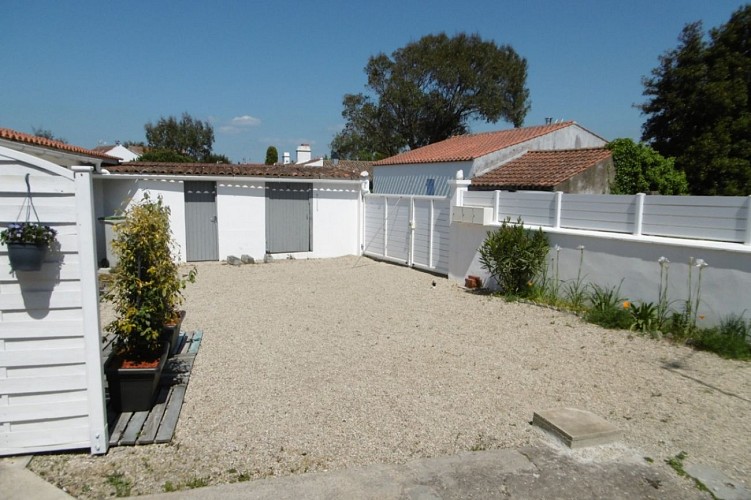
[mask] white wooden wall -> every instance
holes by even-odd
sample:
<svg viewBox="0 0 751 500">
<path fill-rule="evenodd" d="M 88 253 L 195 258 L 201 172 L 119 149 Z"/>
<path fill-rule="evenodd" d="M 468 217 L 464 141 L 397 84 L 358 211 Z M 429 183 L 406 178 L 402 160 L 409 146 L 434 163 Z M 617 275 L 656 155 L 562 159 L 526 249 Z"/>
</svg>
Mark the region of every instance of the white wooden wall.
<svg viewBox="0 0 751 500">
<path fill-rule="evenodd" d="M 364 254 L 373 257 L 396 262 L 448 275 L 449 253 L 449 227 L 450 201 L 447 197 L 367 194 L 365 198 L 364 233 Z"/>
<path fill-rule="evenodd" d="M 74 167 L 75 172 L 23 153 L 0 147 L 0 226 L 26 219 L 25 211 L 20 211 L 27 193 L 26 178 L 28 173 L 33 203 L 40 221 L 58 230 L 59 251 L 48 252 L 41 271 L 14 273 L 10 267 L 6 247 L 0 244 L 0 455 L 22 454 L 31 452 L 87 448 L 93 453 L 107 452 L 107 435 L 99 328 L 93 223 L 91 167 Z"/>
</svg>

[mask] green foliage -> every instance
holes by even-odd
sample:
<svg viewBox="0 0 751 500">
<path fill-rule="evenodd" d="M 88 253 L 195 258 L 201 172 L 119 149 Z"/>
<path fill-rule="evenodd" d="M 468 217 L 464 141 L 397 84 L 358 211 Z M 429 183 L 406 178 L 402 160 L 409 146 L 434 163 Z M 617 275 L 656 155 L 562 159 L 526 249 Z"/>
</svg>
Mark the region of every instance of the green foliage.
<svg viewBox="0 0 751 500">
<path fill-rule="evenodd" d="M 686 173 L 691 193 L 702 195 L 748 195 L 751 191 L 751 78 L 751 38 L 747 35 L 751 29 L 751 5 L 744 5 L 734 12 L 727 23 L 711 31 L 706 39 L 700 22 L 686 25 L 679 38 L 679 46 L 661 55 L 659 66 L 652 70 L 652 76 L 643 80 L 644 94 L 649 99 L 639 107 L 647 117 L 643 127 L 643 137 L 661 154 L 675 158 L 676 167 Z"/>
<path fill-rule="evenodd" d="M 722 357 L 734 359 L 751 359 L 751 321 L 747 322 L 742 315 L 732 315 L 727 318 L 722 320 L 719 328 L 713 328 L 700 331 L 696 337 L 692 340 L 692 344 L 698 349 L 714 352 Z"/>
<path fill-rule="evenodd" d="M 129 497 L 131 494 L 132 484 L 129 480 L 125 478 L 124 474 L 120 472 L 115 472 L 107 476 L 107 482 L 115 488 L 115 497 Z"/>
<path fill-rule="evenodd" d="M 48 139 L 67 144 L 67 140 L 61 137 L 55 136 L 52 131 L 48 129 L 44 129 L 43 127 L 32 127 L 32 135 L 39 137 Z"/>
<path fill-rule="evenodd" d="M 624 298 L 620 296 L 620 286 L 608 288 L 592 284 L 590 287 L 590 293 L 588 298 L 591 305 L 590 309 L 585 313 L 585 319 L 590 322 L 601 326 L 605 328 L 618 329 L 623 329 L 628 328 L 631 324 L 631 318 L 627 310 L 628 303 Z"/>
<path fill-rule="evenodd" d="M 18 243 L 32 244 L 42 246 L 50 246 L 56 242 L 56 237 L 57 231 L 49 226 L 37 223 L 29 222 L 12 223 L 0 233 L 0 242 L 5 244 Z"/>
<path fill-rule="evenodd" d="M 145 128 L 147 141 L 150 148 L 173 151 L 194 161 L 205 161 L 212 153 L 212 145 L 214 141 L 213 127 L 207 122 L 195 119 L 187 113 L 184 113 L 179 121 L 172 116 L 166 118 L 162 117 L 156 124 L 146 123 Z"/>
<path fill-rule="evenodd" d="M 521 127 L 529 107 L 529 92 L 526 86 L 527 62 L 508 45 L 497 46 L 494 41 L 484 41 L 477 35 L 458 34 L 452 37 L 442 34 L 428 35 L 395 51 L 389 56 L 382 53 L 370 58 L 365 68 L 368 79 L 367 87 L 372 94 L 345 94 L 342 115 L 346 121 L 344 130 L 335 136 L 331 145 L 343 159 L 357 159 L 370 160 L 394 155 L 408 148 L 415 149 L 468 131 L 470 120 L 481 119 L 494 123 L 502 119 Z"/>
<path fill-rule="evenodd" d="M 496 280 L 505 294 L 527 296 L 530 292 L 534 279 L 542 271 L 548 251 L 548 240 L 542 230 L 532 231 L 525 229 L 520 217 L 515 225 L 510 223 L 510 218 L 506 218 L 499 229 L 489 233 L 479 250 L 481 264 Z"/>
<path fill-rule="evenodd" d="M 190 163 L 195 161 L 191 157 L 166 149 L 160 149 L 156 148 L 145 152 L 138 159 L 138 161 L 149 162 L 185 163 Z"/>
<path fill-rule="evenodd" d="M 113 249 L 120 259 L 114 271 L 113 283 L 105 298 L 113 302 L 117 318 L 105 328 L 117 335 L 115 351 L 130 360 L 151 360 L 159 356 L 162 344 L 161 335 L 163 325 L 173 319 L 182 300 L 181 290 L 185 287 L 187 281 L 195 281 L 195 270 L 191 271 L 185 279 L 181 277 L 172 251 L 173 245 L 169 221 L 170 211 L 160 198 L 156 201 L 150 200 L 146 194 L 142 202 L 131 207 L 125 214 L 124 222 L 115 226 L 116 236 L 112 243 Z"/>
<path fill-rule="evenodd" d="M 269 146 L 266 152 L 265 165 L 275 165 L 278 161 L 278 149 L 274 146 Z"/>
<path fill-rule="evenodd" d="M 644 302 L 638 305 L 633 305 L 630 309 L 632 320 L 630 327 L 631 330 L 647 333 L 656 333 L 659 329 L 659 323 L 658 308 L 655 304 L 648 302 Z"/>
<path fill-rule="evenodd" d="M 656 192 L 663 195 L 681 195 L 689 193 L 685 173 L 675 169 L 673 158 L 665 158 L 649 146 L 642 143 L 636 143 L 630 139 L 616 139 L 608 144 L 608 148 L 612 151 L 615 170 L 615 178 L 610 188 L 612 194 L 625 194 L 648 193 Z"/>
<path fill-rule="evenodd" d="M 212 153 L 208 155 L 200 160 L 204 163 L 223 164 L 230 164 L 231 160 L 225 155 Z"/>
</svg>

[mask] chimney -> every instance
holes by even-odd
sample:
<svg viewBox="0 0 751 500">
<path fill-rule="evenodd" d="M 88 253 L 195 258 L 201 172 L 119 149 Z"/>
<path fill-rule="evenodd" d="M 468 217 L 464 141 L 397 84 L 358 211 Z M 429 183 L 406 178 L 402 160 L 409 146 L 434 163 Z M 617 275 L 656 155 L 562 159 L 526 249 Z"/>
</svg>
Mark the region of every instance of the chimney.
<svg viewBox="0 0 751 500">
<path fill-rule="evenodd" d="M 291 163 L 290 154 L 289 152 L 284 152 L 283 155 L 283 165 L 287 165 Z"/>
<path fill-rule="evenodd" d="M 311 161 L 311 149 L 309 144 L 301 144 L 296 150 L 296 164 L 306 163 Z"/>
</svg>

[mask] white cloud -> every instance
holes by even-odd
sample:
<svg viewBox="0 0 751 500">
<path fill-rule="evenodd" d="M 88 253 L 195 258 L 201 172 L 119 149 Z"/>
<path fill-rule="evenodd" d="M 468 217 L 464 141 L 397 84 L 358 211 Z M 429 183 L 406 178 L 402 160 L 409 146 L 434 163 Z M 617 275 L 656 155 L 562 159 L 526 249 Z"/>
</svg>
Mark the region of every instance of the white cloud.
<svg viewBox="0 0 751 500">
<path fill-rule="evenodd" d="M 235 117 L 231 120 L 231 124 L 235 126 L 242 127 L 251 127 L 260 125 L 261 121 L 260 119 L 253 117 L 249 115 L 243 115 Z"/>
</svg>

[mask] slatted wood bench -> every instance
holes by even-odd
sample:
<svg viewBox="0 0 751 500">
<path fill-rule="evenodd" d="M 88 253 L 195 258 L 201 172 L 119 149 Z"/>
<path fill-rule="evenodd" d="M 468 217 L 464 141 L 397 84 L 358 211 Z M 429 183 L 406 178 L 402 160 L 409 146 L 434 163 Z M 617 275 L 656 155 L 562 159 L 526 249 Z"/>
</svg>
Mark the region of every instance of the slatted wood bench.
<svg viewBox="0 0 751 500">
<path fill-rule="evenodd" d="M 110 434 L 109 446 L 118 446 L 139 445 L 171 442 L 174 434 L 191 372 L 203 335 L 201 329 L 191 333 L 181 332 L 179 339 L 179 347 L 175 355 L 168 360 L 163 371 L 156 403 L 150 411 L 116 413 L 108 404 L 108 418 Z M 103 340 L 103 354 L 106 361 L 112 348 L 112 338 L 106 337 Z"/>
</svg>

